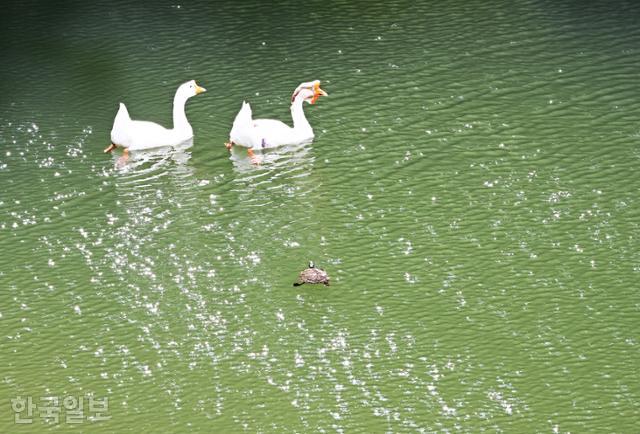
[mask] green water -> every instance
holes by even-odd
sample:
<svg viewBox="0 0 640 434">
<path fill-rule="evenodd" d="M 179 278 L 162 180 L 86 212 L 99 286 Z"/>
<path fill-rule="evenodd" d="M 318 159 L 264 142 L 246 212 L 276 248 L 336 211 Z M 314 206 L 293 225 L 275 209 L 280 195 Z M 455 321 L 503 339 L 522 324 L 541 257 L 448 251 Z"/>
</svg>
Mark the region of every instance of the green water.
<svg viewBox="0 0 640 434">
<path fill-rule="evenodd" d="M 640 432 L 640 226 L 640 27 L 640 5 L 633 2 L 467 1 L 393 2 L 313 2 L 290 6 L 255 3 L 83 3 L 8 2 L 0 18 L 0 92 L 0 432 L 449 432 Z M 330 96 L 304 109 L 317 135 L 313 144 L 267 152 L 257 168 L 240 149 L 230 154 L 223 145 L 242 100 L 250 100 L 255 116 L 289 120 L 290 94 L 300 82 L 319 78 Z M 116 167 L 116 155 L 103 155 L 118 102 L 126 102 L 132 117 L 171 124 L 171 101 L 178 84 L 194 78 L 209 91 L 190 100 L 186 111 L 196 134 L 191 147 L 139 155 L 123 168 Z M 310 258 L 331 275 L 331 287 L 291 286 Z M 43 397 L 59 397 L 58 423 L 42 416 Z M 85 405 L 77 424 L 70 423 L 65 397 L 80 399 Z M 31 423 L 15 424 L 29 415 L 11 408 L 18 398 L 34 400 Z M 97 420 L 89 398 L 108 399 L 107 420 Z"/>
</svg>

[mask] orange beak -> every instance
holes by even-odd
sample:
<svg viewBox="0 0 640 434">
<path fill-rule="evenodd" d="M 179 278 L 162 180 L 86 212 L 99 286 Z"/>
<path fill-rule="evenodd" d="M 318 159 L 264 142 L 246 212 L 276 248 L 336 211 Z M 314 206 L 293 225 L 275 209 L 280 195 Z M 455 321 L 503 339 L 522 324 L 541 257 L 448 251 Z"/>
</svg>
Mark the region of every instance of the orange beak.
<svg viewBox="0 0 640 434">
<path fill-rule="evenodd" d="M 328 96 L 328 93 L 321 89 L 319 81 L 318 81 L 316 82 L 315 82 L 313 90 L 314 90 L 314 95 L 311 101 L 310 100 L 311 104 L 314 104 L 319 97 L 322 96 Z"/>
<path fill-rule="evenodd" d="M 118 146 L 112 143 L 104 150 L 104 153 L 109 153 L 113 151 L 113 150 Z"/>
<path fill-rule="evenodd" d="M 196 84 L 196 90 L 195 88 L 196 95 L 200 94 L 201 93 L 206 92 L 206 89 Z"/>
</svg>

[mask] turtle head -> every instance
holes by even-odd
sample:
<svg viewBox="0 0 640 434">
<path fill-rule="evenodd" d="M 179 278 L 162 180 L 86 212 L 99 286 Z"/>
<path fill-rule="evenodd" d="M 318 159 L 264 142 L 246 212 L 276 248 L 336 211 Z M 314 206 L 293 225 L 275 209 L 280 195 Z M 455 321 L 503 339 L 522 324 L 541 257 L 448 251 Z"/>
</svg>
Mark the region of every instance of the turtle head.
<svg viewBox="0 0 640 434">
<path fill-rule="evenodd" d="M 315 268 L 315 266 L 314 262 L 310 260 L 309 263 L 309 268 Z"/>
</svg>

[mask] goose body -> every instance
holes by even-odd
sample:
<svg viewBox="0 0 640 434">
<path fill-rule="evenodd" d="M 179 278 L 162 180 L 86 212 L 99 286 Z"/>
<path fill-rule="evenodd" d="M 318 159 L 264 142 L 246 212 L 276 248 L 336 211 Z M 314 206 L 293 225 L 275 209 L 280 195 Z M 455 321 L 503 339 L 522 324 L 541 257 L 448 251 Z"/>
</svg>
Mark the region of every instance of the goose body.
<svg viewBox="0 0 640 434">
<path fill-rule="evenodd" d="M 173 103 L 173 128 L 166 128 L 154 122 L 137 120 L 132 120 L 124 103 L 120 103 L 118 112 L 115 117 L 111 133 L 111 144 L 104 152 L 110 152 L 118 146 L 125 148 L 125 156 L 129 150 L 134 151 L 166 146 L 175 146 L 188 140 L 193 137 L 193 130 L 187 119 L 185 111 L 186 101 L 191 97 L 206 91 L 192 80 L 181 85 L 176 92 Z"/>
<path fill-rule="evenodd" d="M 275 119 L 253 119 L 251 107 L 248 102 L 243 102 L 242 106 L 235 119 L 230 134 L 230 141 L 226 144 L 229 149 L 234 145 L 249 148 L 250 151 L 260 149 L 305 143 L 314 139 L 314 132 L 304 113 L 303 102 L 314 103 L 319 96 L 327 96 L 326 92 L 320 88 L 320 81 L 315 81 L 302 83 L 297 87 L 292 96 L 291 111 L 293 127 Z"/>
</svg>

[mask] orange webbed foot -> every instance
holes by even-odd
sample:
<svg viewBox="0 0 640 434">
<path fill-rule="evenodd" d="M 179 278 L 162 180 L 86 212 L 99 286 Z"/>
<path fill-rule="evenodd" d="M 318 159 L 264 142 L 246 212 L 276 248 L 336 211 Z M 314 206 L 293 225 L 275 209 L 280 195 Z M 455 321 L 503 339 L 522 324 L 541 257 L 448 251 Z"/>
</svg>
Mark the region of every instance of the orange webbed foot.
<svg viewBox="0 0 640 434">
<path fill-rule="evenodd" d="M 260 156 L 255 154 L 251 148 L 249 148 L 248 151 L 248 155 L 252 164 L 256 166 L 260 165 L 260 164 L 262 160 Z"/>
<path fill-rule="evenodd" d="M 118 158 L 117 163 L 116 161 L 116 166 L 120 168 L 121 167 L 125 166 L 129 158 L 129 152 L 128 148 L 125 148 L 122 156 Z"/>
</svg>

